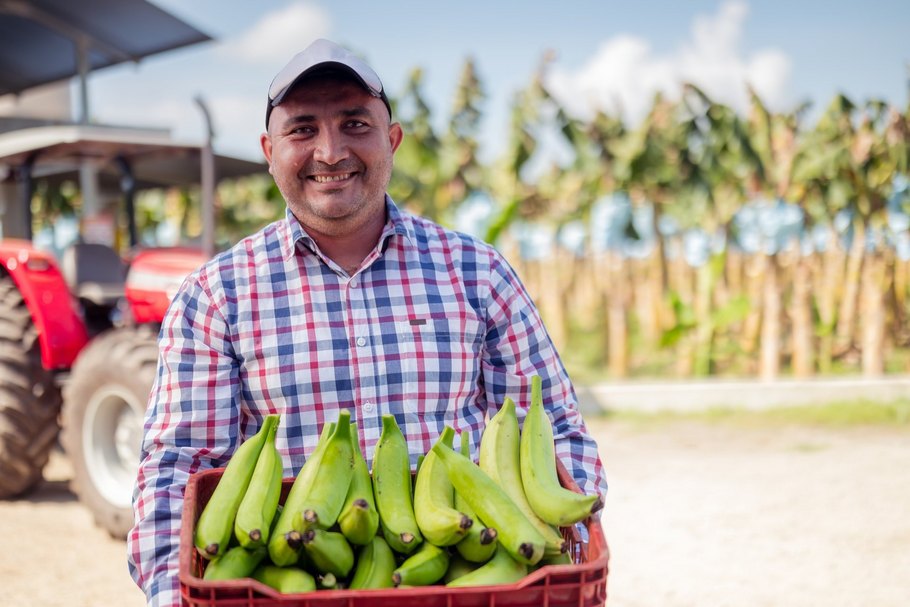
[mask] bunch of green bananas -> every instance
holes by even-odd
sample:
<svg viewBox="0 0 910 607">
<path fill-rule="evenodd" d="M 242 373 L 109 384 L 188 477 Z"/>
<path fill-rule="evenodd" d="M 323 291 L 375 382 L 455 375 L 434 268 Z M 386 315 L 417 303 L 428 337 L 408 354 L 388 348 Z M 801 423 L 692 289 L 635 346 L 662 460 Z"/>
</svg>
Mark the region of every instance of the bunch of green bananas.
<svg viewBox="0 0 910 607">
<path fill-rule="evenodd" d="M 479 448 L 479 465 L 470 460 L 469 434 L 461 433 L 459 451 L 454 450 L 455 430 L 446 425 L 431 450 L 419 456 L 416 474 L 411 472 L 408 445 L 394 415 L 383 415 L 371 473 L 361 452 L 357 424 L 350 421 L 350 411 L 340 412 L 337 422 L 325 424 L 317 446 L 292 483 L 284 503 L 280 504 L 283 465 L 275 444 L 278 415 L 267 416 L 260 431 L 242 444 L 228 463 L 195 528 L 195 546 L 206 562 L 203 578 L 214 580 L 251 577 L 285 594 L 340 588 L 365 589 L 431 585 L 466 586 L 515 583 L 539 565 L 572 563 L 560 528 L 585 520 L 601 506 L 598 496 L 588 496 L 563 489 L 557 478 L 552 426 L 542 404 L 540 376 L 532 376 L 532 399 L 521 432 L 514 402 L 508 398 L 486 427 Z"/>
</svg>

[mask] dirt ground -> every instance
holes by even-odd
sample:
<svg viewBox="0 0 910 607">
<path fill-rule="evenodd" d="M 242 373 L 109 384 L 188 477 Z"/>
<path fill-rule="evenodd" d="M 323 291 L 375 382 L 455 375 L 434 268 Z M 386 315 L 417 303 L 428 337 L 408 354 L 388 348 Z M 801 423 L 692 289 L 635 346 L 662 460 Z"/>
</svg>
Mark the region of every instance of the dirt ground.
<svg viewBox="0 0 910 607">
<path fill-rule="evenodd" d="M 627 422 L 588 420 L 598 441 L 611 484 L 603 519 L 611 554 L 607 604 L 614 607 L 759 606 L 789 607 L 844 606 L 903 607 L 910 604 L 910 433 L 906 430 L 875 428 L 826 429 L 799 427 L 739 427 L 728 424 L 680 422 L 642 426 Z M 55 454 L 46 471 L 46 482 L 29 499 L 0 503 L 2 604 L 13 606 L 76 607 L 141 606 L 145 600 L 127 574 L 124 543 L 107 538 L 66 488 L 71 468 L 63 455 Z"/>
</svg>

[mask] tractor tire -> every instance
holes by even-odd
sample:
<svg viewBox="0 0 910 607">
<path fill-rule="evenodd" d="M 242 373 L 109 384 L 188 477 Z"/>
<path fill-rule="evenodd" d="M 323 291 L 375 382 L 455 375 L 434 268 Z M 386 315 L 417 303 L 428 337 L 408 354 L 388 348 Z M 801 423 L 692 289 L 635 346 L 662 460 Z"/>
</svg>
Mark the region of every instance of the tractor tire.
<svg viewBox="0 0 910 607">
<path fill-rule="evenodd" d="M 12 279 L 7 275 L 0 275 L 0 499 L 8 499 L 28 493 L 42 478 L 42 473 L 59 433 L 58 416 L 61 404 L 61 396 L 52 374 L 42 367 L 38 335 L 22 296 Z"/>
<path fill-rule="evenodd" d="M 72 490 L 92 513 L 97 524 L 115 538 L 124 539 L 133 525 L 132 492 L 138 469 L 145 411 L 156 372 L 158 350 L 154 328 L 141 326 L 107 331 L 94 338 L 78 357 L 63 390 L 62 432 L 61 441 L 73 468 Z"/>
</svg>

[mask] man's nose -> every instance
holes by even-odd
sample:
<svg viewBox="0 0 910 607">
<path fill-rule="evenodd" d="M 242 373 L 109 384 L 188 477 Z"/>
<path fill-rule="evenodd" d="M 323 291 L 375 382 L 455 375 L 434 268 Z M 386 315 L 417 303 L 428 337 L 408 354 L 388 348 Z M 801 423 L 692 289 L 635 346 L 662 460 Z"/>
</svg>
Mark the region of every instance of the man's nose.
<svg viewBox="0 0 910 607">
<path fill-rule="evenodd" d="M 332 165 L 344 159 L 347 155 L 347 149 L 342 135 L 334 130 L 326 129 L 321 129 L 316 140 L 316 147 L 314 153 L 314 159 L 324 163 Z"/>
</svg>

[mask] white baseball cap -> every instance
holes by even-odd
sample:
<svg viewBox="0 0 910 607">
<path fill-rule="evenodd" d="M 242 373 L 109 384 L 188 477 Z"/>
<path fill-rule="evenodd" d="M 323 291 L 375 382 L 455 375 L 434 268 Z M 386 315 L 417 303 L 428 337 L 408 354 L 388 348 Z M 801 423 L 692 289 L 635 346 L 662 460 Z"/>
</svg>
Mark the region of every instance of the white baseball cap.
<svg viewBox="0 0 910 607">
<path fill-rule="evenodd" d="M 348 50 L 326 39 L 318 39 L 291 59 L 275 76 L 269 88 L 266 116 L 266 128 L 268 128 L 269 119 L 272 109 L 281 103 L 287 94 L 302 78 L 318 69 L 339 68 L 353 76 L 370 94 L 382 100 L 386 106 L 391 117 L 391 107 L 381 81 L 376 73 L 368 64 Z"/>
</svg>

